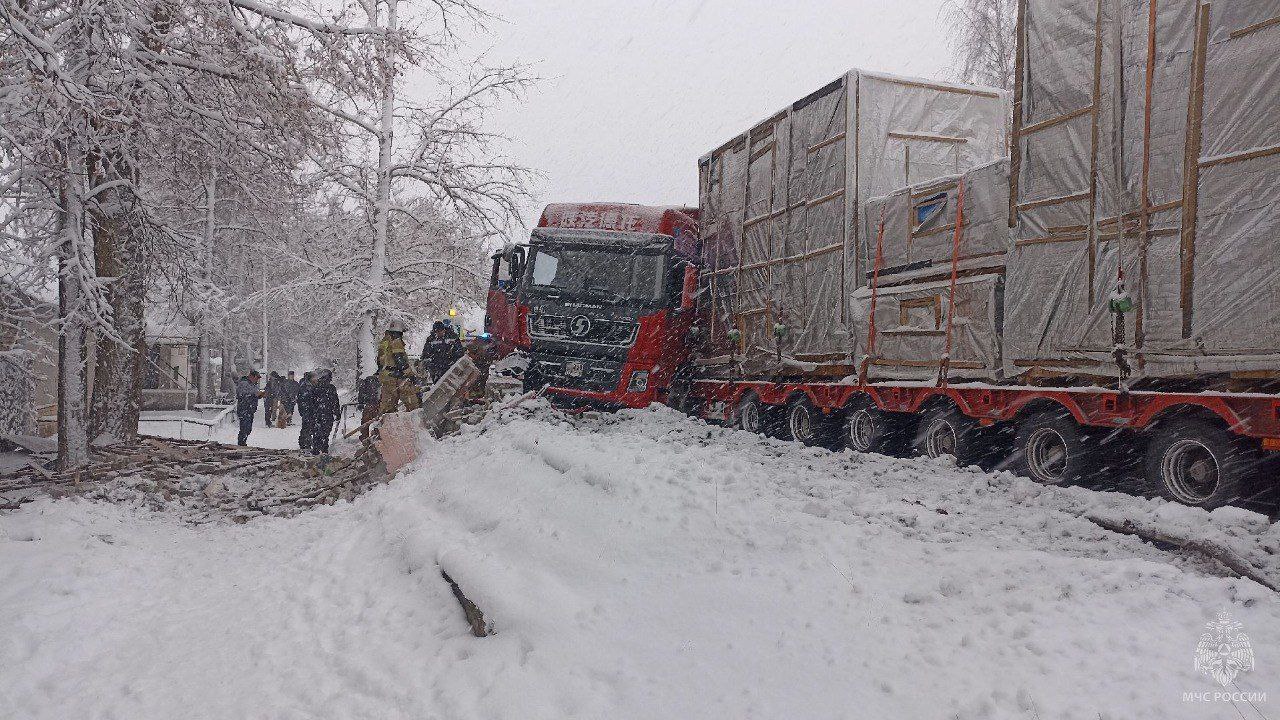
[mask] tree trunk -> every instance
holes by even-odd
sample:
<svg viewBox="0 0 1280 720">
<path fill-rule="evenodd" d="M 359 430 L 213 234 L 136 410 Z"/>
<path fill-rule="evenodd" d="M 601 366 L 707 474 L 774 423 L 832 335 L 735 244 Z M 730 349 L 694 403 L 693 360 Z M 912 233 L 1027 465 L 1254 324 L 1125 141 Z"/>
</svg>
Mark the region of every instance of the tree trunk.
<svg viewBox="0 0 1280 720">
<path fill-rule="evenodd" d="M 98 277 L 115 278 L 108 287 L 107 298 L 112 309 L 113 325 L 117 338 L 102 336 L 98 339 L 89 422 L 89 437 L 130 442 L 137 438 L 143 373 L 143 359 L 147 357 L 144 317 L 146 284 L 145 280 L 146 260 L 141 241 L 128 209 L 127 191 L 116 189 L 99 193 L 96 208 L 92 213 L 95 257 Z"/>
<path fill-rule="evenodd" d="M 213 261 L 216 226 L 216 199 L 218 175 L 216 164 L 212 162 L 205 182 L 204 257 L 203 273 L 206 284 L 211 287 L 213 283 Z M 199 365 L 197 387 L 197 395 L 199 402 L 207 403 L 212 400 L 215 386 L 211 377 L 211 344 L 212 326 L 209 320 L 207 309 L 201 307 L 198 328 L 199 342 L 198 361 Z M 226 362 L 225 353 L 222 361 Z"/>
<path fill-rule="evenodd" d="M 62 198 L 62 243 L 59 253 L 59 302 L 58 423 L 58 465 L 61 470 L 73 470 L 85 466 L 89 460 L 89 443 L 86 422 L 85 351 L 85 315 L 88 303 L 84 281 L 90 260 L 85 234 L 86 160 L 82 136 L 74 131 L 67 141 Z"/>
<path fill-rule="evenodd" d="M 377 196 L 374 217 L 374 236 L 368 280 L 374 302 L 366 309 L 362 324 L 360 340 L 361 354 L 361 367 L 376 368 L 375 321 L 378 302 L 386 280 L 386 256 L 389 231 L 394 140 L 394 127 L 396 68 L 396 59 L 391 46 L 393 34 L 398 30 L 397 0 L 387 0 L 387 18 L 381 47 L 383 79 L 378 144 Z"/>
</svg>

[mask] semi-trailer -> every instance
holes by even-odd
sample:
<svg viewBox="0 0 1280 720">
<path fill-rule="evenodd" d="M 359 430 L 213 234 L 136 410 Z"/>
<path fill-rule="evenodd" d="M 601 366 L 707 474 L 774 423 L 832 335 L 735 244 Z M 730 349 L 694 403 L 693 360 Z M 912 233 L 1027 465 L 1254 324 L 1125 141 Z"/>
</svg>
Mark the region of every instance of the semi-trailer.
<svg viewBox="0 0 1280 720">
<path fill-rule="evenodd" d="M 1280 50 L 1280 22 L 1268 4 L 1042 2 L 1023 0 L 1020 9 L 1011 155 L 1004 161 L 918 182 L 861 203 L 859 237 L 847 237 L 840 291 L 825 290 L 843 266 L 834 262 L 820 274 L 792 270 L 823 249 L 823 240 L 789 251 L 770 214 L 746 209 L 742 222 L 719 206 L 719 149 L 701 163 L 705 310 L 700 323 L 691 396 L 701 416 L 808 443 L 838 442 L 860 451 L 956 456 L 960 462 L 1009 466 L 1040 482 L 1058 484 L 1087 480 L 1128 458 L 1139 460 L 1151 488 L 1182 503 L 1213 508 L 1280 483 L 1275 451 L 1280 451 L 1280 154 L 1280 70 L 1266 60 Z M 763 157 L 766 132 L 758 126 L 736 141 L 747 158 Z M 758 173 L 751 173 L 729 192 L 750 209 Z M 752 228 L 765 226 L 769 241 L 751 241 Z"/>
<path fill-rule="evenodd" d="M 1185 504 L 1213 508 L 1280 484 L 1280 131 L 1280 69 L 1265 60 L 1280 50 L 1280 20 L 1262 4 L 1045 2 L 1021 1 L 1010 152 L 1000 159 L 1007 97 L 995 90 L 855 70 L 751 127 L 699 160 L 699 241 L 679 258 L 682 282 L 668 274 L 667 306 L 682 308 L 658 355 L 669 358 L 660 393 L 608 395 L 613 407 L 664 401 L 703 418 L 782 438 L 890 454 L 954 455 L 960 463 L 1010 467 L 1046 485 L 1084 481 L 1126 462 L 1137 461 L 1152 489 Z M 576 389 L 567 375 L 533 374 L 531 383 L 563 398 L 602 399 Z M 534 278 L 526 265 L 510 292 L 522 298 Z M 532 327 L 527 318 L 511 325 L 520 334 Z"/>
</svg>

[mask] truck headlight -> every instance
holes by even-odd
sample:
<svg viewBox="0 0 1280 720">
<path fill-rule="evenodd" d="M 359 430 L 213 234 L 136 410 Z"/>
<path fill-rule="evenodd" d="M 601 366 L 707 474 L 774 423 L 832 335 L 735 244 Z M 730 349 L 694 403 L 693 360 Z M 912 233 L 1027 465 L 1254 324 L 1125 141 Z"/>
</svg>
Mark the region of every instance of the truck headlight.
<svg viewBox="0 0 1280 720">
<path fill-rule="evenodd" d="M 649 371 L 637 371 L 632 373 L 627 388 L 628 392 L 643 392 L 647 390 L 649 378 Z"/>
</svg>

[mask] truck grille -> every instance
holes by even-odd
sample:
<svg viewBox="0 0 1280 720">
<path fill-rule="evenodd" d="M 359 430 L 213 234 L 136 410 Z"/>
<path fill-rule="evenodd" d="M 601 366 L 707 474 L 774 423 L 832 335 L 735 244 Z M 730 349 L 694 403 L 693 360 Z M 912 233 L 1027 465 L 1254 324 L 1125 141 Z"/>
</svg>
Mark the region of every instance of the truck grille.
<svg viewBox="0 0 1280 720">
<path fill-rule="evenodd" d="M 561 315 L 540 313 L 530 316 L 529 323 L 530 338 L 621 347 L 628 347 L 635 342 L 638 330 L 638 324 L 629 320 L 614 320 L 583 315 Z"/>
<path fill-rule="evenodd" d="M 600 392 L 608 392 L 617 388 L 621 379 L 622 363 L 605 360 L 557 356 L 537 355 L 533 360 L 529 371 L 536 376 L 538 384 L 564 388 Z M 582 370 L 580 375 L 571 374 L 578 366 Z"/>
</svg>

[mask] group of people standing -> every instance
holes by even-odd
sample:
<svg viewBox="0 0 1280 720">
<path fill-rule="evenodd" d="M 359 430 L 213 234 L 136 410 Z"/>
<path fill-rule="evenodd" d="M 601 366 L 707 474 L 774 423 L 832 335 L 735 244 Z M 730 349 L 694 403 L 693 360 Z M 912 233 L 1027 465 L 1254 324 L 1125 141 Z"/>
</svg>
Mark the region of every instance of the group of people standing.
<svg viewBox="0 0 1280 720">
<path fill-rule="evenodd" d="M 465 352 L 458 334 L 447 321 L 435 322 L 424 345 L 419 368 L 410 360 L 404 342 L 404 324 L 394 320 L 389 325 L 377 349 L 377 369 L 376 379 L 378 390 L 377 413 L 395 412 L 402 403 L 406 411 L 420 408 L 421 393 L 433 382 L 437 381 Z M 373 404 L 372 379 L 366 378 L 370 385 L 364 399 Z"/>
<path fill-rule="evenodd" d="M 294 380 L 295 373 L 290 370 L 285 378 L 272 371 L 264 389 L 259 387 L 261 376 L 257 370 L 251 370 L 236 382 L 237 415 L 239 422 L 238 445 L 245 446 L 252 431 L 259 399 L 263 400 L 266 427 L 274 423 L 279 429 L 291 425 L 295 405 L 301 418 L 299 449 L 316 455 L 328 453 L 330 435 L 340 416 L 341 406 L 332 378 L 332 370 L 323 368 L 312 372 L 305 372 L 301 380 Z"/>
<path fill-rule="evenodd" d="M 358 401 L 362 411 L 362 426 L 366 426 L 380 414 L 395 412 L 402 406 L 406 411 L 420 408 L 423 393 L 442 377 L 463 355 L 469 356 L 481 372 L 481 384 L 472 390 L 483 396 L 484 388 L 483 383 L 492 362 L 493 345 L 488 334 L 477 335 L 464 345 L 456 328 L 448 319 L 435 322 L 423 346 L 420 360 L 415 362 L 410 359 L 404 340 L 405 325 L 395 320 L 389 324 L 377 349 L 377 373 L 363 378 L 359 386 Z"/>
<path fill-rule="evenodd" d="M 269 374 L 264 391 L 265 426 L 283 428 L 292 425 L 294 409 L 299 398 L 301 387 L 300 382 L 295 379 L 295 372 L 290 370 L 284 378 L 274 371 Z M 304 379 L 309 379 L 312 373 L 304 373 Z"/>
<path fill-rule="evenodd" d="M 403 322 L 392 321 L 377 348 L 377 373 L 361 379 L 358 388 L 357 401 L 362 410 L 362 432 L 367 435 L 367 426 L 380 414 L 396 412 L 402 404 L 406 411 L 421 408 L 422 393 L 445 374 L 464 354 L 470 356 L 485 377 L 492 360 L 490 338 L 486 335 L 477 337 L 464 347 L 457 329 L 448 321 L 436 321 L 423 347 L 420 362 L 411 361 L 405 347 Z M 252 430 L 259 399 L 264 401 L 266 426 L 286 427 L 291 425 L 295 406 L 301 418 L 299 448 L 314 454 L 328 454 L 330 436 L 340 416 L 341 407 L 330 369 L 304 373 L 299 381 L 292 370 L 284 376 L 271 372 L 263 389 L 259 387 L 261 376 L 257 370 L 252 370 L 236 382 L 237 414 L 240 422 L 238 444 L 244 446 Z"/>
</svg>

